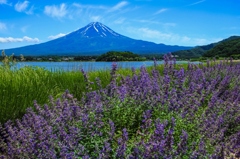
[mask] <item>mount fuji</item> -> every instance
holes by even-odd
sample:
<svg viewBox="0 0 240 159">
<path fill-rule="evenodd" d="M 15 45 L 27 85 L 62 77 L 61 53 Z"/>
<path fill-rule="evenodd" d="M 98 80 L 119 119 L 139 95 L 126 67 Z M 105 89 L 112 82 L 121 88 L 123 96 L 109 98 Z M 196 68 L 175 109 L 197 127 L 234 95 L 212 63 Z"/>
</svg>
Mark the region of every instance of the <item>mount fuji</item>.
<svg viewBox="0 0 240 159">
<path fill-rule="evenodd" d="M 178 46 L 174 45 L 174 46 L 162 44 L 158 44 L 151 42 L 140 40 L 136 40 L 122 35 L 114 31 L 100 22 L 92 22 L 84 27 L 70 33 L 62 37 L 43 43 L 16 48 L 8 49 L 4 50 L 8 54 L 13 54 L 18 55 L 22 54 L 26 56 L 63 55 L 65 56 L 74 55 L 99 55 L 108 51 L 130 51 L 137 54 L 159 54 L 181 50 L 191 49 L 191 47 Z"/>
</svg>

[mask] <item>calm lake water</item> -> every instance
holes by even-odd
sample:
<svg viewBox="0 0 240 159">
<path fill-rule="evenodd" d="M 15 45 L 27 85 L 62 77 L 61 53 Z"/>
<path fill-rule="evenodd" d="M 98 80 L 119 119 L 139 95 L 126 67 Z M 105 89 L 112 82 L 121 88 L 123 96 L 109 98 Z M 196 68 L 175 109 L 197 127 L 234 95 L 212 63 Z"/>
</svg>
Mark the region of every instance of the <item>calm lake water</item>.
<svg viewBox="0 0 240 159">
<path fill-rule="evenodd" d="M 111 66 L 113 62 L 18 62 L 16 66 L 18 68 L 20 68 L 26 66 L 36 66 L 44 68 L 50 70 L 54 71 L 55 70 L 62 70 L 66 71 L 77 70 L 85 69 L 83 70 L 88 71 L 111 69 Z M 117 62 L 118 68 L 130 68 L 134 67 L 135 68 L 139 68 L 142 66 L 149 67 L 147 66 L 152 66 L 154 62 L 152 61 L 137 61 L 133 62 L 129 61 L 131 62 Z M 177 61 L 177 63 L 188 63 L 188 61 Z M 162 61 L 157 61 L 158 64 L 162 64 L 164 62 Z"/>
</svg>

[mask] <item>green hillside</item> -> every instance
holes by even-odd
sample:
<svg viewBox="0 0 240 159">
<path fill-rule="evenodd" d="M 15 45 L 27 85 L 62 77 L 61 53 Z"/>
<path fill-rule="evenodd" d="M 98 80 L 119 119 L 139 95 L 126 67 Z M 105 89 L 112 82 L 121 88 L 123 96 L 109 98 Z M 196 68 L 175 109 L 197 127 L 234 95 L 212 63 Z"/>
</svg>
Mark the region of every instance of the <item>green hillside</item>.
<svg viewBox="0 0 240 159">
<path fill-rule="evenodd" d="M 180 59 L 181 58 L 195 58 L 204 56 L 205 57 L 212 57 L 217 55 L 219 56 L 223 56 L 217 54 L 224 54 L 226 53 L 222 53 L 219 49 L 224 48 L 226 48 L 221 50 L 224 51 L 226 50 L 231 51 L 229 50 L 234 51 L 233 47 L 234 48 L 236 53 L 236 49 L 239 48 L 239 43 L 238 46 L 235 46 L 236 42 L 240 40 L 240 36 L 232 36 L 228 38 L 223 40 L 216 43 L 213 43 L 206 45 L 201 46 L 197 46 L 191 49 L 178 51 L 171 53 L 174 55 L 178 55 Z M 220 48 L 216 50 L 215 49 L 215 48 Z M 222 47 L 219 47 L 220 46 Z"/>
<path fill-rule="evenodd" d="M 225 41 L 224 41 L 218 44 L 214 47 L 211 49 L 207 51 L 202 55 L 205 57 L 229 57 L 240 58 L 240 37 L 236 37 L 229 40 Z"/>
<path fill-rule="evenodd" d="M 198 46 L 188 50 L 182 50 L 171 53 L 174 55 L 178 55 L 181 58 L 191 58 L 200 57 L 207 51 L 215 46 L 215 44 L 208 44 L 210 45 Z"/>
</svg>

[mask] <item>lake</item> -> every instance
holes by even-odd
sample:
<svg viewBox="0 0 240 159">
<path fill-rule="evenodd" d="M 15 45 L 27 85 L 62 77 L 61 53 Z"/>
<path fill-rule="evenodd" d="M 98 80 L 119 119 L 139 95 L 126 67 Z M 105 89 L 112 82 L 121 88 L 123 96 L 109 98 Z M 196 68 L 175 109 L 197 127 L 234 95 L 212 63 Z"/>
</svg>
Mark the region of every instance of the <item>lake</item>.
<svg viewBox="0 0 240 159">
<path fill-rule="evenodd" d="M 70 71 L 73 70 L 79 70 L 84 69 L 85 71 L 89 71 L 111 69 L 111 66 L 113 62 L 18 62 L 16 66 L 18 68 L 20 68 L 26 66 L 36 66 L 44 68 L 48 70 L 53 70 L 51 71 L 58 70 Z M 117 62 L 118 68 L 130 68 L 134 67 L 135 68 L 139 68 L 142 66 L 149 67 L 147 66 L 152 66 L 154 62 L 152 61 L 131 61 L 127 62 L 125 61 L 123 62 Z M 178 61 L 176 62 L 180 64 L 183 63 L 188 63 L 188 61 Z M 164 61 L 157 61 L 158 64 L 163 64 Z M 194 62 L 197 63 L 199 62 Z"/>
</svg>

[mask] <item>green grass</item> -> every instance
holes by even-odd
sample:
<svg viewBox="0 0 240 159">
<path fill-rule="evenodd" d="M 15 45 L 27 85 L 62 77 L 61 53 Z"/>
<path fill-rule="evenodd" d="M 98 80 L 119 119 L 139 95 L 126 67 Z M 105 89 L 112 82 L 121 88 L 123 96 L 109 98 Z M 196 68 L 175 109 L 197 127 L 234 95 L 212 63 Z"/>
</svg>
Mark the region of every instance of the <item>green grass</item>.
<svg viewBox="0 0 240 159">
<path fill-rule="evenodd" d="M 36 100 L 42 104 L 47 103 L 50 95 L 56 98 L 60 96 L 67 89 L 69 89 L 71 93 L 74 93 L 76 97 L 80 97 L 85 90 L 85 84 L 83 76 L 80 71 L 70 72 L 58 71 L 52 72 L 41 68 L 27 67 L 22 68 L 18 70 L 11 70 L 1 67 L 0 68 L 0 103 L 0 122 L 3 123 L 9 119 L 13 119 L 21 117 L 25 112 L 26 108 L 33 106 L 33 101 Z M 90 73 L 90 79 L 95 79 L 93 78 L 99 75 L 101 79 L 108 78 L 106 75 L 106 71 L 100 71 L 96 72 Z M 104 79 L 103 85 L 108 83 Z"/>
<path fill-rule="evenodd" d="M 63 71 L 59 70 L 51 71 L 41 68 L 37 67 L 24 67 L 20 69 L 15 69 L 11 70 L 5 67 L 0 67 L 0 122 L 3 123 L 10 119 L 22 118 L 21 117 L 25 112 L 26 108 L 33 106 L 33 101 L 36 100 L 39 104 L 43 104 L 48 103 L 49 97 L 50 95 L 56 98 L 60 97 L 63 93 L 67 89 L 73 94 L 75 98 L 81 99 L 83 93 L 87 91 L 86 88 L 86 83 L 83 76 L 81 71 Z M 90 80 L 95 83 L 91 85 L 93 91 L 94 90 L 98 89 L 95 79 L 98 77 L 101 81 L 102 87 L 106 87 L 110 81 L 110 70 L 100 70 L 98 71 L 88 72 L 88 76 Z M 124 76 L 131 75 L 132 73 L 131 69 L 120 69 L 116 72 Z"/>
<path fill-rule="evenodd" d="M 50 71 L 42 68 L 36 67 L 29 67 L 27 66 L 20 69 L 13 69 L 11 70 L 5 67 L 0 67 L 0 122 L 3 123 L 10 119 L 13 120 L 17 118 L 21 118 L 25 112 L 27 107 L 33 107 L 33 101 L 36 100 L 41 105 L 49 102 L 49 96 L 56 98 L 60 97 L 67 88 L 74 97 L 80 100 L 84 92 L 88 91 L 90 90 L 86 90 L 86 83 L 82 74 L 81 71 L 73 70 L 75 71 L 64 71 L 60 70 Z M 91 86 L 93 91 L 99 88 L 94 80 L 98 77 L 101 81 L 102 87 L 105 88 L 110 82 L 110 70 L 100 70 L 96 71 L 88 72 L 88 76 L 90 81 L 95 82 Z M 133 74 L 131 69 L 117 69 L 117 74 L 119 75 L 118 79 L 122 76 L 132 76 Z M 175 66 L 178 69 L 182 67 L 187 70 L 187 64 L 180 64 Z M 162 75 L 164 66 L 159 64 L 157 67 L 158 70 Z M 153 67 L 152 65 L 151 67 L 147 67 L 148 72 L 150 73 Z M 140 73 L 139 69 L 136 69 L 136 74 Z"/>
</svg>

